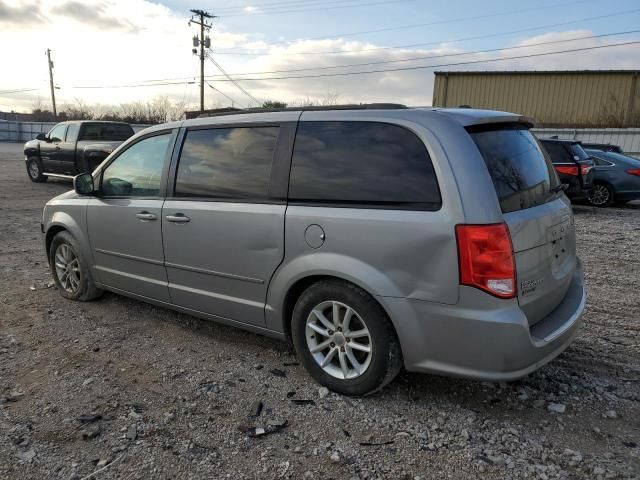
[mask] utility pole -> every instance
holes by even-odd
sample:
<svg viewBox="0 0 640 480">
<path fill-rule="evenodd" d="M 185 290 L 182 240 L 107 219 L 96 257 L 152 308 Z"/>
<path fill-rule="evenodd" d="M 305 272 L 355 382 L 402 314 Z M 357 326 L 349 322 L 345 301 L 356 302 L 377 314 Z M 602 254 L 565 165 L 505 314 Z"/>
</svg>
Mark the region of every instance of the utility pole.
<svg viewBox="0 0 640 480">
<path fill-rule="evenodd" d="M 57 114 L 55 96 L 55 90 L 53 78 L 53 66 L 54 68 L 53 62 L 51 59 L 51 50 L 47 48 L 46 53 L 48 59 L 48 63 L 50 82 L 51 96 L 53 112 L 54 122 L 57 118 Z"/>
<path fill-rule="evenodd" d="M 189 24 L 193 23 L 200 26 L 200 38 L 194 37 L 194 47 L 199 44 L 200 48 L 200 97 L 200 111 L 204 112 L 204 71 L 205 49 L 210 47 L 210 39 L 207 35 L 205 38 L 205 30 L 209 31 L 211 27 L 211 23 L 206 23 L 206 19 L 212 19 L 216 17 L 202 10 L 194 9 L 190 9 L 193 14 Z M 192 52 L 197 53 L 195 48 Z"/>
</svg>

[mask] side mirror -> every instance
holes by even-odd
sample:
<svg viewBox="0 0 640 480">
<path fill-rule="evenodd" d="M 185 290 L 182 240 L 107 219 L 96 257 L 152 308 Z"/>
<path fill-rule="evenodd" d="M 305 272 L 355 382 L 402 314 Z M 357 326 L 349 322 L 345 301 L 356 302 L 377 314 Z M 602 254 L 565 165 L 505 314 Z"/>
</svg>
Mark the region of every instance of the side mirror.
<svg viewBox="0 0 640 480">
<path fill-rule="evenodd" d="M 82 173 L 73 177 L 73 184 L 75 192 L 81 195 L 92 195 L 95 191 L 92 174 L 88 173 Z"/>
<path fill-rule="evenodd" d="M 40 133 L 34 138 L 37 140 L 43 141 L 47 139 L 46 134 L 42 133 Z"/>
</svg>

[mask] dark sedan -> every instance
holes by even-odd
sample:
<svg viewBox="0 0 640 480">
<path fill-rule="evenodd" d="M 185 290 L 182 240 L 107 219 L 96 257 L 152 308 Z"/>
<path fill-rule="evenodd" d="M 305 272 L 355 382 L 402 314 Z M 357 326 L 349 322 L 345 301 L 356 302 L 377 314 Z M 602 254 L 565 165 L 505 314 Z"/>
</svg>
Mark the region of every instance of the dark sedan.
<svg viewBox="0 0 640 480">
<path fill-rule="evenodd" d="M 625 203 L 629 201 L 640 199 L 640 160 L 614 152 L 605 152 L 598 150 L 587 149 L 586 152 L 595 160 L 594 177 L 594 188 L 589 192 L 588 200 L 592 205 L 602 207 L 610 205 L 614 202 Z"/>
</svg>

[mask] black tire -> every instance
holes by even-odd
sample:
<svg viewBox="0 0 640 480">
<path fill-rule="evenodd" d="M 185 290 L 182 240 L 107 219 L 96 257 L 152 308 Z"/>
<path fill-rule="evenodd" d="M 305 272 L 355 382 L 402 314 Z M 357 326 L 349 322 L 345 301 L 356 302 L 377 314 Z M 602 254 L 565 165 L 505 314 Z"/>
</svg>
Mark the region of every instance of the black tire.
<svg viewBox="0 0 640 480">
<path fill-rule="evenodd" d="M 96 287 L 91 275 L 89 267 L 82 254 L 78 244 L 74 237 L 68 231 L 62 231 L 55 235 L 51 243 L 49 251 L 49 263 L 54 281 L 61 295 L 65 298 L 77 301 L 89 301 L 97 298 L 102 295 L 103 291 Z M 71 290 L 69 290 L 63 285 L 56 266 L 56 254 L 61 245 L 65 245 L 70 248 L 77 261 L 79 278 L 76 287 Z"/>
<path fill-rule="evenodd" d="M 403 363 L 400 345 L 391 322 L 380 304 L 362 289 L 350 283 L 339 280 L 322 280 L 308 287 L 299 298 L 294 308 L 292 316 L 292 339 L 299 358 L 312 377 L 319 383 L 336 392 L 347 395 L 366 395 L 378 391 L 395 378 L 400 371 Z M 366 370 L 355 378 L 337 378 L 326 372 L 314 358 L 307 343 L 307 320 L 314 308 L 324 302 L 339 302 L 352 308 L 362 320 L 370 334 L 371 356 Z"/>
<path fill-rule="evenodd" d="M 593 189 L 589 190 L 587 197 L 589 204 L 596 207 L 607 207 L 613 204 L 615 200 L 615 193 L 611 186 L 607 184 L 603 183 L 596 183 Z"/>
<path fill-rule="evenodd" d="M 46 182 L 48 178 L 47 176 L 43 175 L 43 170 L 41 161 L 38 157 L 32 156 L 27 160 L 26 164 L 27 172 L 28 176 L 32 182 L 39 183 Z"/>
</svg>

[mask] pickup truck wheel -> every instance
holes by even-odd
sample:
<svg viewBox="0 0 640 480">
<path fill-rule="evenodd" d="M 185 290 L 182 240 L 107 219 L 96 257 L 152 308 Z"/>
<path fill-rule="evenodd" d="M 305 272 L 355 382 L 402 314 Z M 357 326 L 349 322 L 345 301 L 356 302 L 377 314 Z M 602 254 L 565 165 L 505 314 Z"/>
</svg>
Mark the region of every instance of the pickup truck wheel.
<svg viewBox="0 0 640 480">
<path fill-rule="evenodd" d="M 99 297 L 103 291 L 97 288 L 92 278 L 90 270 L 82 255 L 78 244 L 74 237 L 66 231 L 62 231 L 55 236 L 52 241 L 49 252 L 49 262 L 53 276 L 54 281 L 62 296 L 68 299 L 80 301 L 89 301 Z"/>
<path fill-rule="evenodd" d="M 43 175 L 43 171 L 42 166 L 40 160 L 36 157 L 30 157 L 27 162 L 27 172 L 29 177 L 32 182 L 41 183 L 46 181 L 48 177 Z"/>
</svg>

